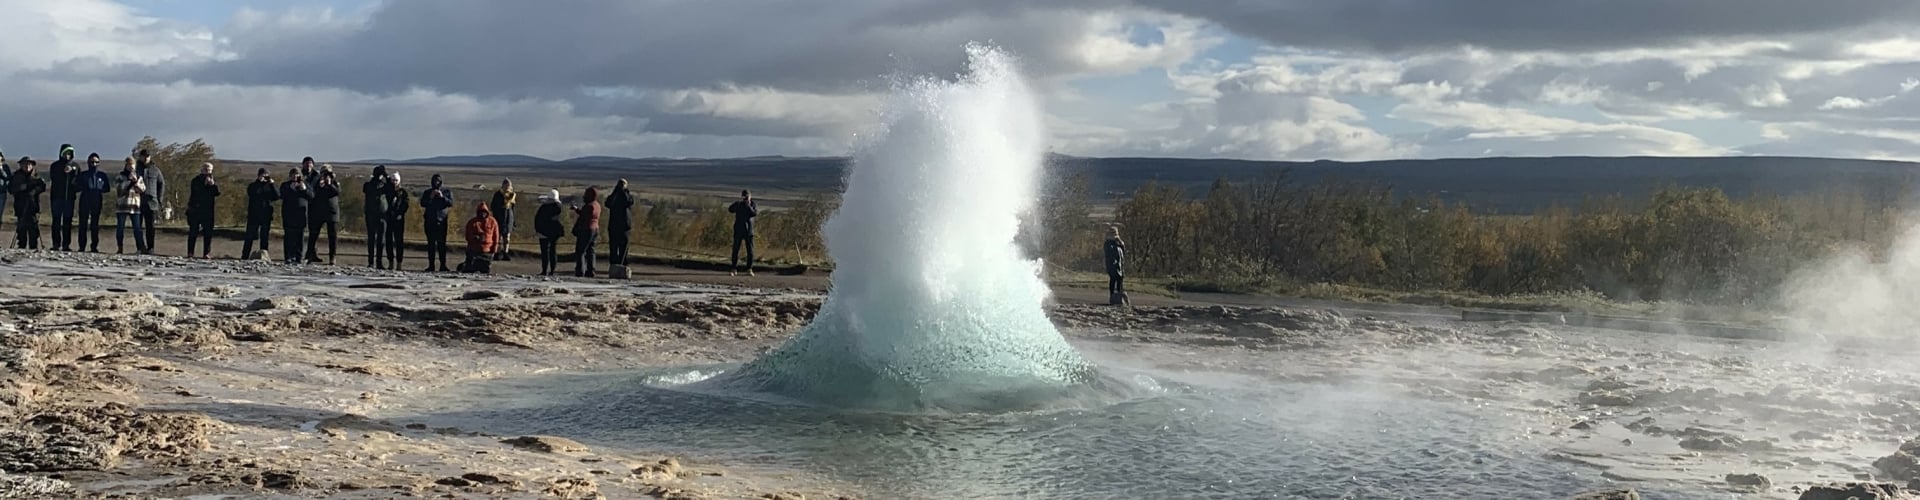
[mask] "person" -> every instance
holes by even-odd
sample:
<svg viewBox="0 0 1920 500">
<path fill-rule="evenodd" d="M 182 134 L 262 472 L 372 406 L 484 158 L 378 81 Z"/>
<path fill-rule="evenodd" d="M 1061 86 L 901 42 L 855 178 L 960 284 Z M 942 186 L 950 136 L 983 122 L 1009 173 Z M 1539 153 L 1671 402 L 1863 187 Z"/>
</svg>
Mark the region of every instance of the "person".
<svg viewBox="0 0 1920 500">
<path fill-rule="evenodd" d="M 464 234 L 467 244 L 467 253 L 465 262 L 458 267 L 461 272 L 482 273 L 490 273 L 492 258 L 496 255 L 499 236 L 498 224 L 491 215 L 489 203 L 481 203 L 476 206 L 475 216 L 466 223 Z"/>
<path fill-rule="evenodd" d="M 165 196 L 165 180 L 160 166 L 153 162 L 150 152 L 145 149 L 138 152 L 139 160 L 136 165 L 136 174 L 140 175 L 146 187 L 142 201 L 142 215 L 146 237 L 148 244 L 143 253 L 151 254 L 157 240 L 156 226 Z"/>
<path fill-rule="evenodd" d="M 216 210 L 216 200 L 220 195 L 220 189 L 214 175 L 214 166 L 211 162 L 203 164 L 200 174 L 191 180 L 187 210 L 188 231 L 187 236 L 187 257 L 195 257 L 196 243 L 201 243 L 199 256 L 204 259 L 210 257 Z"/>
<path fill-rule="evenodd" d="M 388 233 L 386 225 L 388 205 L 392 188 L 384 165 L 379 165 L 374 168 L 372 176 L 363 185 L 365 226 L 367 242 L 368 268 L 385 269 L 385 263 L 383 256 L 386 250 L 386 237 Z"/>
<path fill-rule="evenodd" d="M 4 215 L 6 210 L 10 205 L 9 201 L 11 193 L 11 183 L 13 176 L 14 169 L 9 165 L 3 152 L 0 152 L 0 219 L 4 219 Z"/>
<path fill-rule="evenodd" d="M 260 255 L 264 257 L 270 253 L 270 229 L 273 221 L 274 205 L 280 198 L 280 194 L 274 181 L 266 168 L 260 168 L 257 172 L 256 181 L 249 184 L 246 191 L 248 203 L 246 228 L 243 238 L 242 259 L 251 259 L 256 258 L 253 252 L 253 244 L 257 239 L 260 244 Z"/>
<path fill-rule="evenodd" d="M 404 220 L 412 202 L 402 183 L 399 172 L 388 172 L 388 179 L 393 188 L 388 191 L 386 228 L 387 232 L 385 240 L 389 269 L 399 271 L 404 260 L 406 224 Z"/>
<path fill-rule="evenodd" d="M 35 174 L 37 163 L 29 157 L 22 156 L 11 183 L 12 195 L 15 207 L 17 247 L 25 249 L 36 250 L 40 249 L 40 230 L 38 217 L 40 208 L 39 196 L 47 191 L 46 183 Z"/>
<path fill-rule="evenodd" d="M 313 157 L 308 156 L 303 158 L 300 169 L 301 177 L 307 181 L 311 188 L 311 183 L 317 181 L 319 173 L 315 168 L 315 161 Z"/>
<path fill-rule="evenodd" d="M 280 186 L 279 191 L 281 202 L 283 229 L 283 259 L 287 265 L 298 265 L 302 263 L 306 247 L 303 242 L 308 223 L 310 206 L 315 196 L 300 169 L 290 169 L 289 173 L 290 179 Z"/>
<path fill-rule="evenodd" d="M 341 191 L 331 164 L 322 165 L 317 172 L 317 177 L 311 179 L 314 198 L 309 210 L 308 229 L 305 252 L 305 260 L 310 263 L 321 263 L 316 250 L 323 226 L 327 236 L 328 250 L 326 263 L 334 265 L 337 251 L 337 222 L 340 211 L 339 202 Z"/>
<path fill-rule="evenodd" d="M 100 157 L 97 153 L 91 153 L 87 159 L 87 168 L 77 176 L 79 196 L 78 203 L 80 248 L 93 253 L 99 253 L 100 233 L 100 221 L 105 201 L 113 187 L 112 179 L 99 169 Z"/>
<path fill-rule="evenodd" d="M 3 220 L 5 212 L 9 205 L 9 198 L 11 191 L 11 183 L 14 169 L 7 162 L 4 152 L 0 152 L 0 220 Z"/>
<path fill-rule="evenodd" d="M 48 174 L 49 189 L 48 198 L 53 219 L 50 245 L 54 251 L 70 251 L 73 242 L 74 210 L 77 198 L 78 184 L 75 180 L 78 176 L 80 170 L 73 164 L 74 148 L 69 144 L 62 144 L 56 161 L 51 164 Z"/>
<path fill-rule="evenodd" d="M 1114 226 L 1109 228 L 1109 234 L 1103 246 L 1105 269 L 1109 278 L 1109 304 L 1114 305 L 1124 305 L 1129 303 L 1124 287 L 1123 278 L 1123 266 L 1125 250 L 1125 244 L 1120 236 L 1118 227 Z"/>
<path fill-rule="evenodd" d="M 576 238 L 575 269 L 575 277 L 595 278 L 595 259 L 594 246 L 600 229 L 599 220 L 602 214 L 602 208 L 598 202 L 598 192 L 594 187 L 587 187 L 581 204 L 572 207 L 576 217 L 572 232 Z"/>
<path fill-rule="evenodd" d="M 746 250 L 746 269 L 749 276 L 753 276 L 754 252 L 754 220 L 758 214 L 757 207 L 749 191 L 743 189 L 740 199 L 729 206 L 728 211 L 734 215 L 731 266 L 733 275 L 737 276 L 740 268 L 740 256 L 743 243 Z"/>
<path fill-rule="evenodd" d="M 423 226 L 427 243 L 427 266 L 422 272 L 434 272 L 437 260 L 439 272 L 450 272 L 447 261 L 449 249 L 447 241 L 450 221 L 450 210 L 454 205 L 453 191 L 444 187 L 440 174 L 433 174 L 430 180 L 430 187 L 422 192 L 420 198 L 420 206 L 423 218 Z"/>
<path fill-rule="evenodd" d="M 133 157 L 129 156 L 123 162 L 123 169 L 116 180 L 116 253 L 125 254 L 124 243 L 128 225 L 132 221 L 134 238 L 136 242 L 136 253 L 144 253 L 148 243 L 145 239 L 144 226 L 141 216 L 141 205 L 145 188 L 144 182 L 135 172 L 135 163 Z"/>
<path fill-rule="evenodd" d="M 561 220 L 562 212 L 559 192 L 551 189 L 548 194 L 544 194 L 539 198 L 540 205 L 535 214 L 534 225 L 540 249 L 541 261 L 541 276 L 553 276 L 558 266 L 557 244 L 565 233 L 565 228 Z"/>
<path fill-rule="evenodd" d="M 489 207 L 500 230 L 498 237 L 498 245 L 495 260 L 502 261 L 510 261 L 511 257 L 509 245 L 515 219 L 514 212 L 517 201 L 517 194 L 514 190 L 510 179 L 503 179 L 500 187 L 493 195 L 489 203 Z"/>
<path fill-rule="evenodd" d="M 632 228 L 631 209 L 635 203 L 627 180 L 620 179 L 607 197 L 605 202 L 608 220 L 606 229 L 609 240 L 609 261 L 611 266 L 625 266 L 629 250 L 629 236 Z"/>
</svg>

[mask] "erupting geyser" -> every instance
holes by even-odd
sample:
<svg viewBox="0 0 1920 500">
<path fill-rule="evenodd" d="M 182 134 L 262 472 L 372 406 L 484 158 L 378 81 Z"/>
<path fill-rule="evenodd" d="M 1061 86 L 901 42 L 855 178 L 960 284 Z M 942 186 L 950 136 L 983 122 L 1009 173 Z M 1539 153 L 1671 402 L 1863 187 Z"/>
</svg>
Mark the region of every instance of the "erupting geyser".
<svg viewBox="0 0 1920 500">
<path fill-rule="evenodd" d="M 708 383 L 727 389 L 766 393 L 819 404 L 886 410 L 986 410 L 1025 407 L 1073 394 L 1098 380 L 1094 370 L 1051 324 L 1042 307 L 1051 292 L 1039 275 L 1039 263 L 1025 256 L 1016 244 L 1021 214 L 1034 206 L 1047 141 L 1038 104 L 1009 56 L 991 47 L 969 46 L 970 72 L 952 83 L 923 78 L 898 85 L 883 111 L 883 127 L 856 153 L 841 207 L 824 226 L 825 241 L 836 266 L 829 295 L 815 320 L 787 344 Z"/>
</svg>

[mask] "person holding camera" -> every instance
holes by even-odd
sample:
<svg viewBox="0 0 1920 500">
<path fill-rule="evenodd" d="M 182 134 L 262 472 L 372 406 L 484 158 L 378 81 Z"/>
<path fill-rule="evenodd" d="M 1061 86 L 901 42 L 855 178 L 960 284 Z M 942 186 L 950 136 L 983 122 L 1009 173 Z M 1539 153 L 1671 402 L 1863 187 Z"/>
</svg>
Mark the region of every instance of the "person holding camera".
<svg viewBox="0 0 1920 500">
<path fill-rule="evenodd" d="M 438 173 L 431 176 L 430 187 L 421 193 L 420 200 L 424 231 L 427 242 L 427 266 L 422 272 L 435 272 L 437 263 L 439 272 L 452 272 L 448 267 L 450 212 L 455 203 L 452 191 L 444 187 L 442 178 Z"/>
<path fill-rule="evenodd" d="M 303 242 L 308 223 L 310 207 L 315 195 L 300 170 L 292 168 L 289 173 L 290 179 L 281 185 L 279 189 L 282 204 L 283 234 L 284 239 L 283 256 L 285 263 L 289 265 L 298 265 L 302 263 L 306 247 Z"/>
<path fill-rule="evenodd" d="M 199 246 L 199 257 L 205 259 L 210 257 L 216 209 L 215 202 L 221 191 L 214 175 L 214 167 L 212 163 L 204 163 L 201 169 L 201 173 L 190 181 L 189 197 L 186 214 L 188 225 L 186 258 L 195 257 L 196 243 L 205 243 Z"/>
<path fill-rule="evenodd" d="M 264 256 L 269 252 L 270 229 L 273 219 L 274 203 L 280 199 L 278 190 L 267 169 L 262 168 L 257 171 L 257 180 L 247 186 L 248 209 L 247 214 L 247 224 L 243 239 L 243 250 L 241 258 L 246 259 L 255 258 L 252 249 L 256 238 L 260 243 L 260 254 Z"/>
<path fill-rule="evenodd" d="M 305 252 L 305 260 L 309 263 L 321 262 L 316 249 L 323 226 L 327 235 L 328 249 L 326 262 L 330 265 L 334 265 L 337 251 L 337 224 L 340 211 L 339 204 L 341 190 L 331 164 L 321 166 L 311 183 L 313 188 L 313 201 L 309 209 L 308 231 Z"/>
</svg>

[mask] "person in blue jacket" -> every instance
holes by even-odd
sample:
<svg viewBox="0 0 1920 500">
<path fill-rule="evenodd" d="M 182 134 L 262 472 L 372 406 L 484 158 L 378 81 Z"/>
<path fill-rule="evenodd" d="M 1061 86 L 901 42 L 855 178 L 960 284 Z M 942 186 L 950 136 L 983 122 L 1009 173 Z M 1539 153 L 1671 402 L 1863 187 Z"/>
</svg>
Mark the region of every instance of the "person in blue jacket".
<svg viewBox="0 0 1920 500">
<path fill-rule="evenodd" d="M 78 174 L 76 181 L 78 191 L 79 235 L 79 249 L 99 254 L 101 216 L 108 193 L 113 189 L 112 179 L 104 172 L 99 169 L 100 155 L 92 152 L 87 159 L 87 168 Z"/>
</svg>

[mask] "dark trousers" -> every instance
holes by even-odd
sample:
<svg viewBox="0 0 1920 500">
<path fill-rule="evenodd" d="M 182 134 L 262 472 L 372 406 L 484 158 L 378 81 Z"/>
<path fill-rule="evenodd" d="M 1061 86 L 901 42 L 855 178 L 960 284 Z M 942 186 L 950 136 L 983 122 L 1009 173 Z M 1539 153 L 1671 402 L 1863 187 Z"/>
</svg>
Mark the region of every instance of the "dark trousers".
<svg viewBox="0 0 1920 500">
<path fill-rule="evenodd" d="M 269 245 L 271 221 L 254 219 L 248 222 L 243 238 L 243 248 L 242 259 L 253 259 L 253 244 L 257 239 L 260 244 L 260 250 L 263 255 L 269 251 Z"/>
<path fill-rule="evenodd" d="M 550 275 L 556 271 L 559 261 L 557 248 L 559 242 L 559 238 L 554 238 L 540 237 L 539 241 L 542 275 Z"/>
<path fill-rule="evenodd" d="M 142 218 L 137 214 L 117 213 L 116 244 L 117 252 L 124 253 L 124 244 L 127 227 L 130 221 L 133 227 L 133 232 L 136 245 L 136 253 L 144 253 L 149 243 L 145 240 Z"/>
<path fill-rule="evenodd" d="M 610 266 L 625 266 L 629 254 L 630 230 L 608 230 L 609 242 L 609 259 Z"/>
<path fill-rule="evenodd" d="M 16 228 L 17 244 L 19 248 L 40 250 L 40 226 L 38 213 L 30 214 L 16 214 Z"/>
<path fill-rule="evenodd" d="M 736 270 L 741 269 L 740 264 L 741 250 L 744 243 L 746 254 L 746 269 L 752 269 L 755 260 L 754 251 L 754 236 L 751 232 L 744 233 L 736 231 L 733 238 L 732 246 L 731 267 Z"/>
<path fill-rule="evenodd" d="M 158 217 L 158 210 L 152 206 L 158 203 L 157 200 L 149 203 L 143 203 L 142 214 L 144 225 L 144 230 L 148 244 L 142 253 L 147 254 L 151 254 L 157 241 L 156 224 Z"/>
<path fill-rule="evenodd" d="M 596 259 L 594 246 L 598 235 L 596 231 L 576 235 L 575 272 L 576 277 L 592 277 L 596 274 L 594 267 Z"/>
<path fill-rule="evenodd" d="M 368 263 L 368 267 L 384 268 L 384 255 L 386 248 L 385 240 L 388 233 L 385 218 L 369 217 L 365 219 L 366 225 L 366 232 Z"/>
<path fill-rule="evenodd" d="M 448 253 L 447 236 L 449 223 L 445 221 L 435 221 L 430 219 L 425 221 L 424 230 L 427 243 L 427 271 L 434 271 L 436 260 L 440 269 L 446 269 L 448 264 Z"/>
<path fill-rule="evenodd" d="M 100 241 L 100 222 L 103 206 L 96 200 L 91 202 L 85 201 L 81 202 L 79 209 L 79 249 L 98 252 Z"/>
<path fill-rule="evenodd" d="M 326 262 L 333 263 L 337 250 L 337 223 L 332 220 L 322 221 L 310 222 L 308 226 L 305 253 L 305 260 L 315 262 L 319 261 L 317 249 L 320 235 L 324 227 L 327 237 L 328 249 Z"/>
<path fill-rule="evenodd" d="M 403 221 L 388 220 L 386 224 L 387 234 L 385 240 L 388 263 L 391 269 L 398 270 L 404 260 L 405 240 L 405 226 Z"/>
<path fill-rule="evenodd" d="M 74 218 L 74 201 L 69 199 L 64 200 L 56 195 L 50 197 L 52 215 L 53 219 L 50 246 L 56 250 L 67 250 L 71 249 Z"/>
<path fill-rule="evenodd" d="M 283 260 L 289 264 L 297 264 L 301 263 L 305 247 L 303 242 L 306 232 L 306 227 L 304 223 L 298 225 L 288 222 L 283 229 Z"/>
<path fill-rule="evenodd" d="M 190 215 L 188 219 L 187 248 L 187 257 L 198 255 L 205 256 L 211 253 L 213 230 L 213 221 L 211 216 L 198 217 Z M 196 243 L 204 243 L 198 247 L 199 253 L 196 254 Z"/>
</svg>

